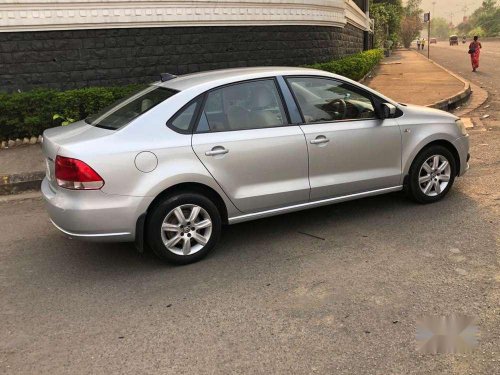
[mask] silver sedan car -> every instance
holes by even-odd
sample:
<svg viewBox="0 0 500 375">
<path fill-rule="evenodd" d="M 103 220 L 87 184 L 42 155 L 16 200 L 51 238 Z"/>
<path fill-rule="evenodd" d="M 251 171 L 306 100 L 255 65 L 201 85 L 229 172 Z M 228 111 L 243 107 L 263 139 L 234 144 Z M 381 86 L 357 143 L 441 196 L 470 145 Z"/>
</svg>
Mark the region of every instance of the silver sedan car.
<svg viewBox="0 0 500 375">
<path fill-rule="evenodd" d="M 73 238 L 102 241 L 135 241 L 140 251 L 147 245 L 160 257 L 171 262 L 183 264 L 199 260 L 214 248 L 219 239 L 222 226 L 354 199 L 403 190 L 418 203 L 433 203 L 447 195 L 456 177 L 468 171 L 469 139 L 463 124 L 457 117 L 442 111 L 398 103 L 361 84 L 337 75 L 311 69 L 267 67 L 223 70 L 180 76 L 162 74 L 162 80 L 100 112 L 74 124 L 45 131 L 43 146 L 47 168 L 42 190 L 52 222 L 60 231 Z"/>
</svg>

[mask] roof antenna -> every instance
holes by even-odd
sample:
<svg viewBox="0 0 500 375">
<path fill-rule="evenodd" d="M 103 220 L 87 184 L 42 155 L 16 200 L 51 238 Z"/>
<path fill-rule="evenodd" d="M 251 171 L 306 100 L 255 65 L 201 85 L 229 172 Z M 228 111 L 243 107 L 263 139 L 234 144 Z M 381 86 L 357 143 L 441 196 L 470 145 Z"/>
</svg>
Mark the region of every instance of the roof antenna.
<svg viewBox="0 0 500 375">
<path fill-rule="evenodd" d="M 177 78 L 177 76 L 170 73 L 162 73 L 160 74 L 161 82 L 165 82 L 171 80 L 175 78 Z"/>
</svg>

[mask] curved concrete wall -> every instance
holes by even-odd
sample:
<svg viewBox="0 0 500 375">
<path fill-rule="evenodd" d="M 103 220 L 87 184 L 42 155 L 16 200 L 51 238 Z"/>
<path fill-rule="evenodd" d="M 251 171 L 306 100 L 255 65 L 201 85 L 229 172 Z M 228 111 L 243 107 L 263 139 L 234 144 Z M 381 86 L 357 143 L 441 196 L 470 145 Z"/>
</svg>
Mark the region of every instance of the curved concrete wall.
<svg viewBox="0 0 500 375">
<path fill-rule="evenodd" d="M 0 91 L 28 90 L 37 87 L 68 89 L 89 86 L 105 86 L 156 81 L 160 72 L 179 74 L 229 67 L 269 65 L 300 65 L 327 60 L 355 53 L 369 47 L 366 23 L 369 18 L 350 0 L 287 0 L 267 2 L 262 0 L 244 1 L 196 1 L 102 0 L 98 3 L 87 0 L 74 1 L 64 0 L 34 0 L 28 1 L 5 0 L 0 6 Z M 174 3 L 182 6 L 173 8 Z"/>
<path fill-rule="evenodd" d="M 146 27 L 210 26 L 285 25 L 298 25 L 343 27 L 347 22 L 367 31 L 370 27 L 368 16 L 355 3 L 361 5 L 367 0 L 239 0 L 193 0 L 189 1 L 167 0 L 37 0 L 3 0 L 0 4 L 0 32 L 24 31 L 61 30 L 119 28 Z"/>
</svg>

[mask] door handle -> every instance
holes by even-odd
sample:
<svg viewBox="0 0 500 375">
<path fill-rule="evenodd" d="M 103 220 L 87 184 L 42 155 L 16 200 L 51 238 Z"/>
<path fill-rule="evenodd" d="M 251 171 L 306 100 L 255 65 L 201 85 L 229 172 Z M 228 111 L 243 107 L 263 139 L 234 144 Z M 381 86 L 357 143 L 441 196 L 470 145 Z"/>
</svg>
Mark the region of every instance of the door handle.
<svg viewBox="0 0 500 375">
<path fill-rule="evenodd" d="M 324 144 L 329 142 L 330 140 L 324 136 L 319 136 L 313 140 L 310 141 L 311 144 Z"/>
<path fill-rule="evenodd" d="M 217 147 L 212 148 L 212 150 L 205 153 L 206 156 L 214 156 L 227 154 L 230 151 L 220 146 L 215 146 Z"/>
</svg>

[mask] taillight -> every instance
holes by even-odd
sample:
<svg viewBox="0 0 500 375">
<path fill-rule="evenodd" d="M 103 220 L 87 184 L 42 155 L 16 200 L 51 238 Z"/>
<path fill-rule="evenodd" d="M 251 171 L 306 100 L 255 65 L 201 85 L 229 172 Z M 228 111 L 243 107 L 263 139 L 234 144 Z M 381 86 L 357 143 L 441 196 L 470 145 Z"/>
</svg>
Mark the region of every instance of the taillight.
<svg viewBox="0 0 500 375">
<path fill-rule="evenodd" d="M 77 159 L 69 158 L 57 155 L 55 162 L 55 177 L 59 186 L 67 189 L 78 190 L 98 190 L 104 186 L 104 180 L 92 168 L 82 161 Z"/>
</svg>

